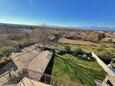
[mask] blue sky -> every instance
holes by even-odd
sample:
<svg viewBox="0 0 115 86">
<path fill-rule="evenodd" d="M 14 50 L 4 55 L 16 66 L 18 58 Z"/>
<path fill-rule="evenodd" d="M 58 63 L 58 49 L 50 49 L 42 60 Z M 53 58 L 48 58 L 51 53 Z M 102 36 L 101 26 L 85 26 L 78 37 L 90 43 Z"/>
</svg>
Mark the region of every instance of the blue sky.
<svg viewBox="0 0 115 86">
<path fill-rule="evenodd" d="M 45 24 L 49 25 L 66 26 L 80 27 L 83 26 L 96 26 L 111 27 L 115 27 L 115 0 L 0 0 L 0 22 L 3 23 L 9 23 L 26 24 L 32 24 L 36 25 Z"/>
</svg>

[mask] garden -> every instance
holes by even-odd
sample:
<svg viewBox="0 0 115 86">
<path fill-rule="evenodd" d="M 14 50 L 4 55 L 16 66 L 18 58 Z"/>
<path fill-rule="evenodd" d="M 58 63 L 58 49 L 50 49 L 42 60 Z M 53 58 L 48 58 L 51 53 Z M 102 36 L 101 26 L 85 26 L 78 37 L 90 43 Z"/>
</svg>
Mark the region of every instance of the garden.
<svg viewBox="0 0 115 86">
<path fill-rule="evenodd" d="M 84 51 L 84 53 L 89 51 L 97 48 L 94 46 L 91 47 L 82 45 L 81 46 L 79 45 L 70 45 L 69 43 L 70 49 L 68 46 L 67 48 L 68 44 L 62 44 L 58 46 L 61 46 L 59 47 L 66 46 L 65 50 L 66 50 L 66 52 L 56 53 L 55 54 L 49 65 L 47 69 L 47 73 L 51 74 L 52 75 L 63 79 L 72 81 L 77 83 L 82 84 L 86 86 L 95 86 L 96 84 L 95 85 L 95 80 L 101 80 L 105 79 L 105 73 L 104 71 L 96 61 L 97 60 L 94 60 L 91 56 L 91 59 L 84 59 L 82 54 Z M 80 52 L 76 54 L 74 53 L 68 53 L 70 52 L 67 52 L 71 50 L 75 50 L 77 53 L 78 51 Z M 85 51 L 86 48 L 88 51 Z"/>
</svg>

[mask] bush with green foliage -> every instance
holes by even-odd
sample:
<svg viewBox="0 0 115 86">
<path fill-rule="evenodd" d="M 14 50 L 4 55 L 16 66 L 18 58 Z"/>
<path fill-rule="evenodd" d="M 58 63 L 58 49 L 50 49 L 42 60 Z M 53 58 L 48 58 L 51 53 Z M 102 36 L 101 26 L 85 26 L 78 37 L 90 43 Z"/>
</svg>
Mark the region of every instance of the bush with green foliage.
<svg viewBox="0 0 115 86">
<path fill-rule="evenodd" d="M 80 48 L 76 48 L 75 51 L 77 54 L 83 54 L 84 53 L 82 49 Z"/>
<path fill-rule="evenodd" d="M 9 56 L 11 53 L 12 52 L 16 49 L 13 47 L 7 46 L 3 46 L 5 47 L 0 48 L 0 57 L 7 56 Z"/>
<path fill-rule="evenodd" d="M 105 48 L 105 46 L 101 44 L 102 45 L 100 45 L 96 47 L 96 51 L 103 51 Z"/>
<path fill-rule="evenodd" d="M 104 38 L 105 38 L 105 34 L 103 33 L 99 33 L 98 35 L 98 39 L 99 41 Z"/>
<path fill-rule="evenodd" d="M 69 46 L 65 46 L 65 50 L 66 52 L 70 52 L 71 51 L 71 47 Z"/>
<path fill-rule="evenodd" d="M 112 60 L 113 56 L 114 58 L 113 54 L 112 54 L 108 51 L 101 51 L 98 56 L 105 62 L 108 63 Z"/>
</svg>

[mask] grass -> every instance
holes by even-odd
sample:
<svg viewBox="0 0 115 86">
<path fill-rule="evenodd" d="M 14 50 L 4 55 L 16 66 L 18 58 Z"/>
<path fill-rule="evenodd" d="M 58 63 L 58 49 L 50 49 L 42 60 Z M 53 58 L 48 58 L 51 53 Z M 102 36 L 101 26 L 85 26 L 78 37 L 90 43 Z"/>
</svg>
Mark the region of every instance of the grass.
<svg viewBox="0 0 115 86">
<path fill-rule="evenodd" d="M 104 80 L 105 78 L 106 73 L 105 72 L 95 60 L 87 61 L 89 60 L 80 59 L 80 57 L 78 56 L 74 56 L 71 54 L 70 54 L 64 53 L 66 54 L 61 55 L 63 54 L 58 55 L 60 54 L 56 54 L 54 57 L 53 61 L 51 63 L 53 62 L 52 66 L 51 70 L 52 68 L 52 70 L 50 74 L 54 76 L 56 76 L 66 80 L 66 79 L 77 83 L 80 83 L 86 86 L 95 86 L 95 84 L 94 80 L 98 79 L 99 80 Z M 71 49 L 77 50 L 75 49 L 80 48 L 85 51 L 90 52 L 94 52 L 98 55 L 100 52 L 97 50 L 97 46 L 91 45 L 81 45 L 65 44 L 59 44 L 59 47 L 63 47 L 67 45 L 68 45 L 72 48 Z M 105 51 L 112 52 L 110 53 L 115 54 L 115 52 L 114 48 L 109 47 L 105 47 L 102 51 L 102 52 Z"/>
<path fill-rule="evenodd" d="M 113 63 L 112 66 L 115 67 L 115 63 Z"/>
<path fill-rule="evenodd" d="M 52 71 L 52 75 L 55 76 L 65 79 L 73 81 L 77 83 L 79 83 L 83 84 L 87 86 L 95 86 L 95 84 L 94 80 L 96 79 L 103 80 L 105 77 L 105 73 L 101 67 L 100 67 L 96 61 L 91 61 L 80 59 L 79 58 L 74 56 L 70 54 L 67 54 L 59 55 L 58 54 L 55 56 L 54 63 Z"/>
</svg>

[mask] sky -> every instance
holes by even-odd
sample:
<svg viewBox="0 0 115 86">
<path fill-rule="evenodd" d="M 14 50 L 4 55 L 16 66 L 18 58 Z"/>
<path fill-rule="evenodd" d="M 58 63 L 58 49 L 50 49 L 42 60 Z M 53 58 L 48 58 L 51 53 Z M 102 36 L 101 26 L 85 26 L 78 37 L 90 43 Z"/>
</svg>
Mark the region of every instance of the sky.
<svg viewBox="0 0 115 86">
<path fill-rule="evenodd" d="M 49 25 L 64 26 L 81 27 L 93 26 L 108 27 L 115 27 L 115 0 L 0 0 L 0 23 L 7 23 L 22 24 L 39 25 Z"/>
</svg>

